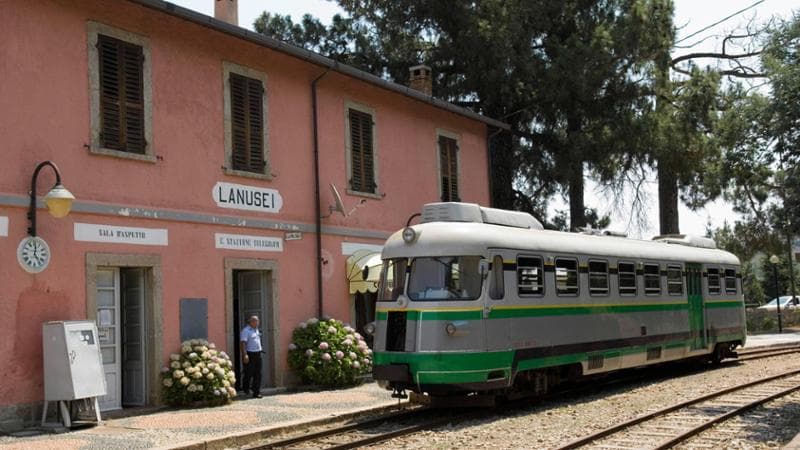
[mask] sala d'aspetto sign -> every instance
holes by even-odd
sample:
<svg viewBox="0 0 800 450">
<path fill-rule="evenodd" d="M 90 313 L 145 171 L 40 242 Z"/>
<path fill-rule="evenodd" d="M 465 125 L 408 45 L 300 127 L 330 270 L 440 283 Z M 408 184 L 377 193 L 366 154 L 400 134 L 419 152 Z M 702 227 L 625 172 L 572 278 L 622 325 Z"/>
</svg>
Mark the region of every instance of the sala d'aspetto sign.
<svg viewBox="0 0 800 450">
<path fill-rule="evenodd" d="M 219 182 L 214 185 L 212 193 L 213 199 L 219 207 L 225 208 L 274 213 L 278 213 L 282 207 L 283 201 L 279 192 L 274 189 L 262 188 L 223 182 Z"/>
</svg>

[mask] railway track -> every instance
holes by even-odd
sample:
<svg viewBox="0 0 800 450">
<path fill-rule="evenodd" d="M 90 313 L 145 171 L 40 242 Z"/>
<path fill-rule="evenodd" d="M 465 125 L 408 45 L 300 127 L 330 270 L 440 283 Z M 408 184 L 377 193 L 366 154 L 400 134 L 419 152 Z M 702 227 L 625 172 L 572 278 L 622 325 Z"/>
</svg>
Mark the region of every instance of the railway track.
<svg viewBox="0 0 800 450">
<path fill-rule="evenodd" d="M 794 345 L 790 345 L 786 346 L 779 346 L 761 349 L 742 351 L 738 352 L 738 360 L 741 361 L 755 360 L 765 358 L 800 352 L 800 346 Z"/>
<path fill-rule="evenodd" d="M 561 450 L 581 448 L 632 448 L 667 449 L 684 442 L 718 424 L 747 412 L 768 402 L 779 399 L 800 390 L 800 369 L 787 372 L 735 386 L 670 406 L 654 412 L 643 415 L 576 440 L 558 448 Z"/>
</svg>

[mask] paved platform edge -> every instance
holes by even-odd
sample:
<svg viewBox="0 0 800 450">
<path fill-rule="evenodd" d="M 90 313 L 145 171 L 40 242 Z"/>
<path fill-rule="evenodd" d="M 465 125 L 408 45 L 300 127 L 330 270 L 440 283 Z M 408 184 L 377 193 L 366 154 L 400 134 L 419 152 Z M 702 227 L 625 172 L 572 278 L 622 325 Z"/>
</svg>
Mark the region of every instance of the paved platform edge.
<svg viewBox="0 0 800 450">
<path fill-rule="evenodd" d="M 800 449 L 800 433 L 798 433 L 792 440 L 783 447 L 781 447 L 785 450 L 796 450 Z"/>
<path fill-rule="evenodd" d="M 406 409 L 413 405 L 407 401 L 399 404 L 394 404 L 377 407 L 370 407 L 347 411 L 326 417 L 307 420 L 301 419 L 272 426 L 264 427 L 244 432 L 233 433 L 199 441 L 187 441 L 180 443 L 154 447 L 155 450 L 214 450 L 223 449 L 235 446 L 241 446 L 282 433 L 299 426 L 309 427 L 320 426 L 369 414 L 378 414 L 396 410 Z"/>
</svg>

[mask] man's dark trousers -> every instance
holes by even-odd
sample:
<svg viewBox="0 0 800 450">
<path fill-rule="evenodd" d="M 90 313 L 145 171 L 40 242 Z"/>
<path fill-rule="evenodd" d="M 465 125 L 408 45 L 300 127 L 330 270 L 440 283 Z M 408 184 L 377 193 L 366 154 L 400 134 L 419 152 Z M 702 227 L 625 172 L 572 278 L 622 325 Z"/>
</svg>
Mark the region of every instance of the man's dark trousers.
<svg viewBox="0 0 800 450">
<path fill-rule="evenodd" d="M 244 365 L 244 375 L 241 386 L 243 390 L 247 391 L 249 389 L 252 394 L 255 395 L 260 393 L 262 364 L 262 356 L 261 352 L 247 352 L 249 362 Z"/>
</svg>

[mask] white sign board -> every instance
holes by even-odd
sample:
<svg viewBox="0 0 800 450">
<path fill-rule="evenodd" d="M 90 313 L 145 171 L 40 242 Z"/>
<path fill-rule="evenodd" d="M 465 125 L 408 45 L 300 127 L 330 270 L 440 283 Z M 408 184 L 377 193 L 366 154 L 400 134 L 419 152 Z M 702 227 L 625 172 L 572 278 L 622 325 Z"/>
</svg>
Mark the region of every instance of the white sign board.
<svg viewBox="0 0 800 450">
<path fill-rule="evenodd" d="M 212 192 L 212 196 L 218 207 L 262 212 L 278 213 L 283 205 L 283 201 L 280 194 L 277 190 L 222 182 L 219 182 L 214 185 Z"/>
<path fill-rule="evenodd" d="M 156 229 L 132 227 L 126 227 L 96 224 L 74 223 L 74 239 L 78 241 L 129 244 L 144 245 L 164 246 L 168 245 L 168 229 Z"/>
<path fill-rule="evenodd" d="M 302 232 L 286 232 L 284 237 L 286 241 L 297 240 L 301 240 L 303 235 Z"/>
<path fill-rule="evenodd" d="M 0 216 L 0 237 L 4 237 L 8 236 L 8 224 L 9 222 L 8 217 L 2 216 Z"/>
<path fill-rule="evenodd" d="M 245 250 L 254 251 L 277 252 L 283 252 L 283 242 L 282 238 L 246 235 L 231 234 L 215 233 L 215 247 L 221 249 Z"/>
</svg>

